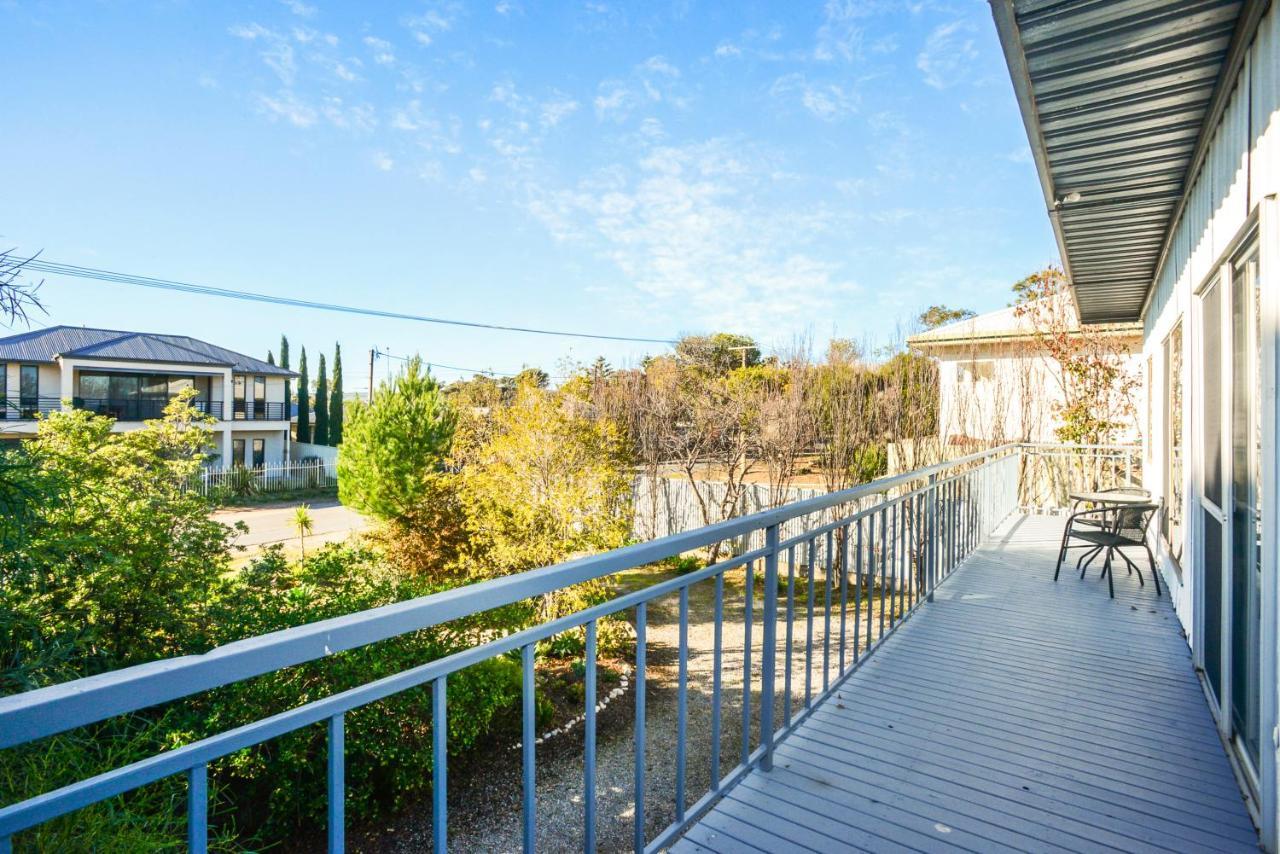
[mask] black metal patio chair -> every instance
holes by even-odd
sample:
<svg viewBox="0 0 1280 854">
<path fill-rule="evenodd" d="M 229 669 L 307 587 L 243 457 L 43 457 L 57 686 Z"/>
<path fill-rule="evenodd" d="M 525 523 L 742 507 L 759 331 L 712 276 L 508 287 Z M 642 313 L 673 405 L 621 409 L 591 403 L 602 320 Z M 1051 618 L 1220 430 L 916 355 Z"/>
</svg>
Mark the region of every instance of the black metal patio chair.
<svg viewBox="0 0 1280 854">
<path fill-rule="evenodd" d="M 1064 540 L 1054 578 L 1057 582 L 1069 539 L 1078 539 L 1087 550 L 1076 563 L 1082 577 L 1097 556 L 1104 554 L 1103 575 L 1107 576 L 1110 596 L 1114 598 L 1112 570 L 1113 556 L 1118 555 L 1126 563 L 1131 573 L 1137 573 L 1140 585 L 1146 586 L 1140 569 L 1122 550 L 1127 547 L 1139 547 L 1145 550 L 1158 595 L 1162 595 L 1158 571 L 1146 535 L 1150 524 L 1159 508 L 1159 504 L 1146 503 L 1105 506 L 1073 513 L 1068 519 Z"/>
<path fill-rule="evenodd" d="M 1081 504 L 1089 503 L 1083 499 L 1076 499 L 1072 505 L 1070 514 L 1062 536 L 1059 555 L 1059 565 L 1065 559 L 1068 551 L 1072 548 L 1085 548 L 1094 551 L 1094 545 L 1086 543 L 1071 545 L 1071 534 L 1074 529 L 1101 528 L 1105 519 L 1097 515 L 1098 506 L 1081 510 Z M 1126 486 L 1097 491 L 1096 495 L 1134 496 L 1144 498 L 1150 498 L 1150 492 L 1144 488 L 1133 486 Z"/>
</svg>

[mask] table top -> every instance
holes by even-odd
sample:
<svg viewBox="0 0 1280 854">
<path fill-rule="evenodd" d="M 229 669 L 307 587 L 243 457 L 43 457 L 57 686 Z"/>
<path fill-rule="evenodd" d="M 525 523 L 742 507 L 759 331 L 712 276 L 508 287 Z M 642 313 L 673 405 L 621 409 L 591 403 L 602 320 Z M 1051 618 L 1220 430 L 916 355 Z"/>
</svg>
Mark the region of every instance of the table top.
<svg viewBox="0 0 1280 854">
<path fill-rule="evenodd" d="M 1073 501 L 1103 504 L 1143 504 L 1151 502 L 1150 496 L 1136 493 L 1114 492 L 1074 492 L 1069 494 L 1069 499 Z"/>
</svg>

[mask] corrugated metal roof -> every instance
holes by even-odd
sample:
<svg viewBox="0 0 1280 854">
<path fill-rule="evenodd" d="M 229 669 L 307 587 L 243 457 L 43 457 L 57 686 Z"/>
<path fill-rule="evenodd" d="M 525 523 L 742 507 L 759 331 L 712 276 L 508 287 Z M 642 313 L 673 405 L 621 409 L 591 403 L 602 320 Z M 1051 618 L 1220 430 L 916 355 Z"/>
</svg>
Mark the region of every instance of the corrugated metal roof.
<svg viewBox="0 0 1280 854">
<path fill-rule="evenodd" d="M 1085 323 L 1137 320 L 1154 277 L 1172 221 L 1179 206 L 1243 5 L 1239 0 L 992 0 L 992 7 L 1023 114 L 1064 264 Z"/>
<path fill-rule="evenodd" d="M 51 362 L 58 356 L 128 360 L 228 367 L 237 372 L 292 376 L 296 374 L 258 359 L 186 336 L 182 336 L 65 326 L 55 326 L 0 339 L 0 362 Z"/>
</svg>

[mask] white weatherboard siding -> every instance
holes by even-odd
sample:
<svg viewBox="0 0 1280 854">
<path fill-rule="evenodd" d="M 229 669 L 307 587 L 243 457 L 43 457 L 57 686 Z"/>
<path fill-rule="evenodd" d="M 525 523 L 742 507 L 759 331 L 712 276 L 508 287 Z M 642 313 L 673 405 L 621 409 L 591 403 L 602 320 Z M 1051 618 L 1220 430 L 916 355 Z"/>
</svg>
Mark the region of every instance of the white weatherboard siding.
<svg viewBox="0 0 1280 854">
<path fill-rule="evenodd" d="M 1157 495 L 1168 501 L 1175 493 L 1166 479 L 1160 456 L 1171 440 L 1160 405 L 1167 370 L 1163 343 L 1180 323 L 1182 332 L 1182 501 L 1184 524 L 1182 573 L 1177 573 L 1160 536 L 1158 550 L 1179 618 L 1186 631 L 1197 661 L 1203 666 L 1206 646 L 1204 568 L 1199 557 L 1205 535 L 1204 509 L 1199 500 L 1206 468 L 1203 409 L 1207 383 L 1216 382 L 1228 393 L 1233 383 L 1229 352 L 1224 353 L 1225 366 L 1222 377 L 1204 377 L 1205 346 L 1199 293 L 1219 274 L 1239 246 L 1257 238 L 1262 296 L 1260 323 L 1262 430 L 1260 440 L 1262 525 L 1260 626 L 1262 754 L 1258 777 L 1258 813 L 1264 846 L 1277 850 L 1277 739 L 1275 731 L 1280 672 L 1277 662 L 1277 616 L 1280 612 L 1277 497 L 1276 406 L 1275 388 L 1280 276 L 1280 212 L 1275 198 L 1280 191 L 1280 16 L 1273 5 L 1263 18 L 1218 127 L 1211 129 L 1210 144 L 1202 168 L 1195 175 L 1144 313 L 1144 363 L 1150 366 L 1148 381 L 1155 410 L 1150 414 L 1152 455 L 1148 481 Z M 1230 714 L 1218 715 L 1223 737 L 1232 738 Z M 1224 695 L 1229 696 L 1230 668 L 1224 668 Z M 1225 583 L 1224 614 L 1232 593 Z"/>
</svg>

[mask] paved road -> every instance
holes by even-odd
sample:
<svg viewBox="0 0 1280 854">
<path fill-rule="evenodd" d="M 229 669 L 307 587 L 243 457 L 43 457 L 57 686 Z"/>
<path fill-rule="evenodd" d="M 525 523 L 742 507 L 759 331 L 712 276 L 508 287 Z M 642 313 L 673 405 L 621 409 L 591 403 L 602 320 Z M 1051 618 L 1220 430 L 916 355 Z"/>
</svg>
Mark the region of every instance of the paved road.
<svg viewBox="0 0 1280 854">
<path fill-rule="evenodd" d="M 325 543 L 345 540 L 351 533 L 364 530 L 369 524 L 367 519 L 355 511 L 342 505 L 335 499 L 321 499 L 309 501 L 291 501 L 246 508 L 233 508 L 216 511 L 211 515 L 214 519 L 229 525 L 242 520 L 250 530 L 236 538 L 236 544 L 246 547 L 246 554 L 251 555 L 260 551 L 265 546 L 276 543 L 284 543 L 287 551 L 297 552 L 299 544 L 298 535 L 293 523 L 295 508 L 304 502 L 309 505 L 313 528 L 306 541 L 309 548 Z"/>
</svg>

